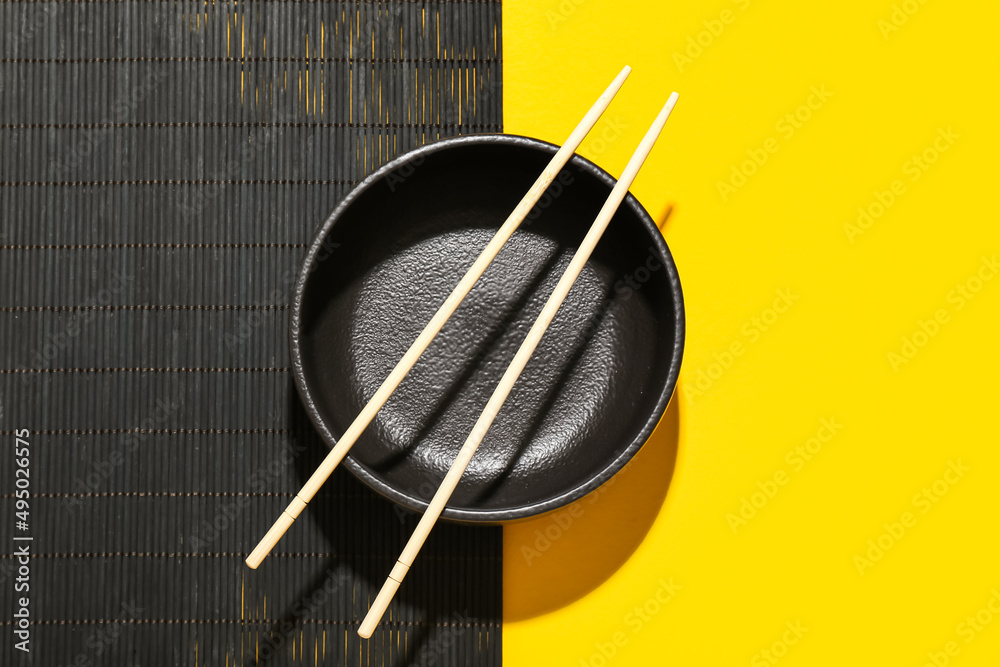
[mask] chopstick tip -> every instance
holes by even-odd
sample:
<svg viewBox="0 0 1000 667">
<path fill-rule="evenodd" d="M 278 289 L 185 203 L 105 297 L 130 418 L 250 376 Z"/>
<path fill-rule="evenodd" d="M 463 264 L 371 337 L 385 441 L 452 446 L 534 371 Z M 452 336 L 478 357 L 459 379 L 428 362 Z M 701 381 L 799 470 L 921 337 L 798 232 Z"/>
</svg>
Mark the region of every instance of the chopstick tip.
<svg viewBox="0 0 1000 667">
<path fill-rule="evenodd" d="M 622 86 L 629 76 L 631 72 L 631 67 L 626 64 L 615 78 L 612 84 L 612 88 L 616 91 Z"/>
<path fill-rule="evenodd" d="M 263 556 L 260 555 L 256 549 L 246 558 L 245 562 L 248 567 L 256 570 L 261 564 L 263 560 Z"/>
<path fill-rule="evenodd" d="M 671 93 L 666 102 L 661 113 L 670 114 L 673 110 L 679 98 L 679 94 L 675 91 Z"/>
</svg>

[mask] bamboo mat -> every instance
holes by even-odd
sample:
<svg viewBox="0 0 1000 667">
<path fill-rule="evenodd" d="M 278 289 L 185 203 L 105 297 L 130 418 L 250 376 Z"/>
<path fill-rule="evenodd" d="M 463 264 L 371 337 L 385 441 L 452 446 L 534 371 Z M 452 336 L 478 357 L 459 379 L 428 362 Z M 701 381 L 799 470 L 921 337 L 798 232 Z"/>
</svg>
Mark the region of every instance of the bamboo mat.
<svg viewBox="0 0 1000 667">
<path fill-rule="evenodd" d="M 500 2 L 496 0 L 382 2 L 105 0 L 0 0 L 0 454 L 0 607 L 0 665 L 493 665 L 501 662 L 501 529 L 440 525 L 372 641 L 360 641 L 355 630 L 416 521 L 338 471 L 258 572 L 247 569 L 242 560 L 326 452 L 299 407 L 288 371 L 286 332 L 291 287 L 306 244 L 328 211 L 353 184 L 396 154 L 447 135 L 501 131 Z M 30 495 L 25 524 L 17 525 L 15 451 L 27 448 Z M 16 649 L 17 602 L 29 596 L 30 654 Z M 16 548 L 31 550 L 27 593 L 14 592 L 19 576 Z M 21 428 L 28 446 L 15 446 Z"/>
</svg>

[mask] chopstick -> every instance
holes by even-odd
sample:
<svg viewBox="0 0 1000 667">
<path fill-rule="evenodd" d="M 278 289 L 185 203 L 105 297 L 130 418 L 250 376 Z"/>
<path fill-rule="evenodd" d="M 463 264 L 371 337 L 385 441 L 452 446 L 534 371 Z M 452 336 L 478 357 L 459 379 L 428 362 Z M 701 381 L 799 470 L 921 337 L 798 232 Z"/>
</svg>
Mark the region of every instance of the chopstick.
<svg viewBox="0 0 1000 667">
<path fill-rule="evenodd" d="M 498 384 L 455 460 L 435 494 L 359 628 L 358 634 L 365 639 L 370 637 L 447 503 L 476 451 L 549 325 L 572 287 L 619 206 L 624 199 L 640 168 L 652 149 L 677 101 L 679 95 L 674 91 L 643 138 L 591 227 Z"/>
<path fill-rule="evenodd" d="M 387 377 L 310 478 L 285 509 L 248 557 L 245 563 L 251 568 L 256 569 L 315 495 L 442 328 L 504 245 L 555 179 L 608 107 L 632 69 L 626 65 L 589 110 L 488 244 Z"/>
</svg>

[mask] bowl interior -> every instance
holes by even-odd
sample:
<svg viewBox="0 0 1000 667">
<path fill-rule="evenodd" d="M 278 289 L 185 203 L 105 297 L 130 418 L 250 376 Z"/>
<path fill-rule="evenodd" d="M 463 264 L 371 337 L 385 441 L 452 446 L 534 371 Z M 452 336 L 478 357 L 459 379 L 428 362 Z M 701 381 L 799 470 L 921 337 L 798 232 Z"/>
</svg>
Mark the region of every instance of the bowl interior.
<svg viewBox="0 0 1000 667">
<path fill-rule="evenodd" d="M 489 136 L 446 141 L 414 152 L 365 180 L 331 215 L 309 253 L 293 306 L 292 353 L 297 382 L 308 412 L 329 445 L 336 440 L 356 416 L 551 158 L 556 147 L 523 137 Z M 683 309 L 675 267 L 657 228 L 631 195 L 619 210 L 478 450 L 443 516 L 466 521 L 505 521 L 548 511 L 584 495 L 615 473 L 641 446 L 661 416 L 676 382 L 683 340 Z M 353 448 L 344 464 L 376 490 L 411 509 L 423 509 L 440 483 L 507 366 L 613 186 L 611 177 L 577 156 L 514 235 Z"/>
</svg>

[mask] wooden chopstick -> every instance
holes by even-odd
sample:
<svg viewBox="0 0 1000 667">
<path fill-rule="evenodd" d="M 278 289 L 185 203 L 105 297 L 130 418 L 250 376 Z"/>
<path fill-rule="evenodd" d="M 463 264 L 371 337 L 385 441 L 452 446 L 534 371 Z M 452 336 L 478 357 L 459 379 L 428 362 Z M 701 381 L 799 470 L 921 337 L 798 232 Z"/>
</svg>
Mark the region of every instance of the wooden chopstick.
<svg viewBox="0 0 1000 667">
<path fill-rule="evenodd" d="M 457 308 L 489 265 L 555 179 L 608 107 L 632 69 L 626 65 L 585 115 L 501 227 L 410 347 L 320 465 L 261 540 L 245 562 L 251 568 L 256 569 L 315 495 L 388 399 Z"/>
<path fill-rule="evenodd" d="M 678 94 L 673 92 L 636 150 L 584 239 L 498 384 L 478 420 L 410 538 L 357 632 L 364 638 L 370 637 L 460 480 L 470 461 L 559 308 L 572 287 L 630 187 L 661 132 L 678 98 Z"/>
</svg>

